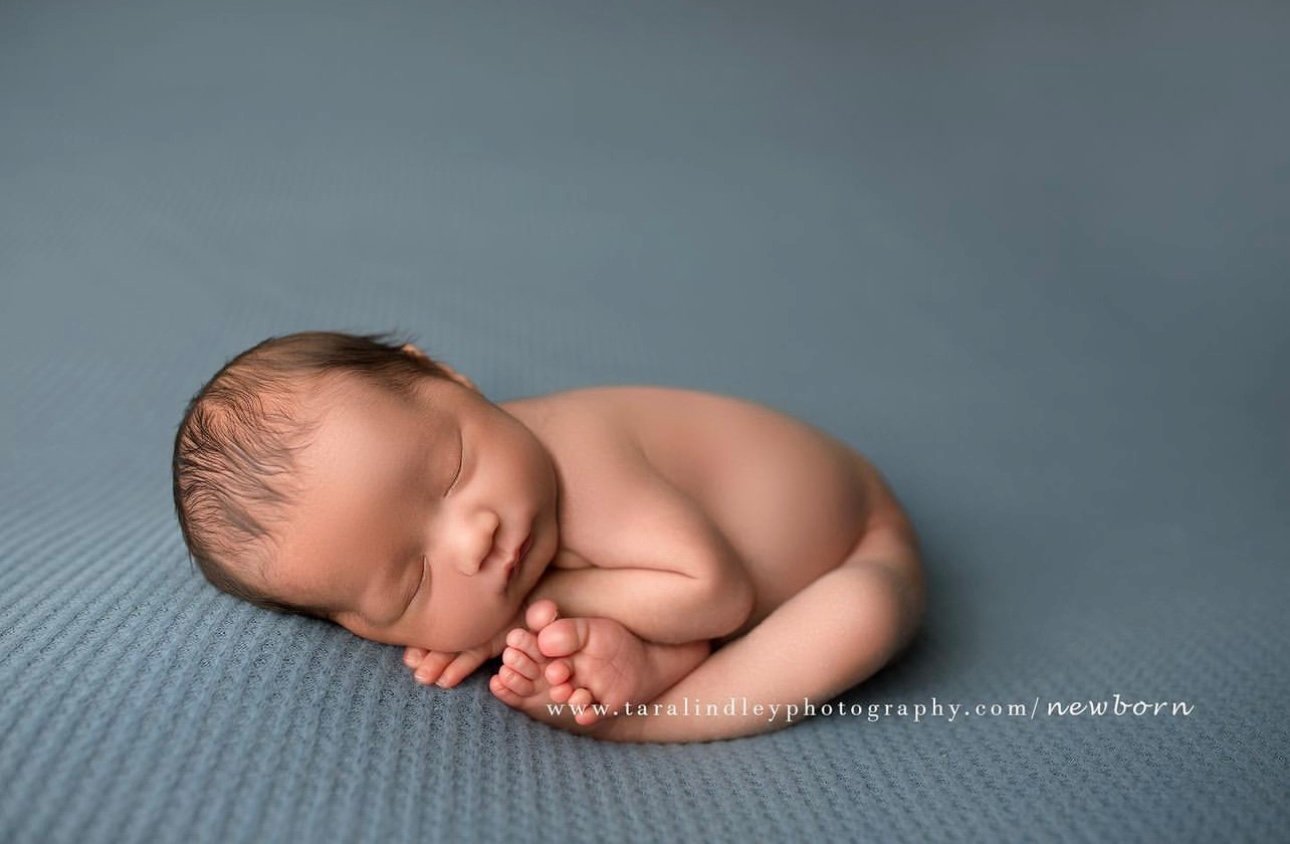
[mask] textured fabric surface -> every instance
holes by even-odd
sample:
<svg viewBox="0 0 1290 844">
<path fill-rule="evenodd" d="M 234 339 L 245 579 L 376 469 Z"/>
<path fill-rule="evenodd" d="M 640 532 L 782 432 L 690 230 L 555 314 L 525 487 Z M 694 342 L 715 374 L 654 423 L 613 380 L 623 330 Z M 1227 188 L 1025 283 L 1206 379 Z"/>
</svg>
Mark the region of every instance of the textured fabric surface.
<svg viewBox="0 0 1290 844">
<path fill-rule="evenodd" d="M 0 838 L 8 842 L 546 840 L 1284 840 L 1288 829 L 1286 611 L 1290 531 L 1288 200 L 1287 15 L 1285 4 L 860 4 L 191 2 L 28 0 L 0 6 Z M 497 400 L 598 383 L 655 383 L 725 392 L 773 405 L 853 443 L 882 469 L 922 529 L 931 599 L 924 631 L 902 660 L 842 697 L 845 705 L 1024 704 L 1022 717 L 819 717 L 774 735 L 692 746 L 605 745 L 538 725 L 491 698 L 482 672 L 451 692 L 416 686 L 391 648 L 310 619 L 277 617 L 214 592 L 189 566 L 171 507 L 170 442 L 186 399 L 228 358 L 266 336 L 313 328 L 406 331 Z M 1050 716 L 1049 703 L 1113 699 L 1188 703 L 1191 715 Z"/>
</svg>

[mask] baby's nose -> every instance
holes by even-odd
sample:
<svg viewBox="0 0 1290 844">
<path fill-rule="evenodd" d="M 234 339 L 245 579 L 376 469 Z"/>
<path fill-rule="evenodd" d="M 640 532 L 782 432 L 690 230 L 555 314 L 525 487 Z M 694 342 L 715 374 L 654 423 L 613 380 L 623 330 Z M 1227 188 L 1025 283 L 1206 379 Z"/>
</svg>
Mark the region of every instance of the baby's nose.
<svg viewBox="0 0 1290 844">
<path fill-rule="evenodd" d="M 473 576 L 482 568 L 487 560 L 495 553 L 500 520 L 493 516 L 488 519 L 485 530 L 480 530 L 475 533 L 475 541 L 467 544 L 456 556 L 456 566 L 461 573 L 467 576 Z"/>
<path fill-rule="evenodd" d="M 474 576 L 483 566 L 484 562 L 493 552 L 492 545 L 488 544 L 486 552 L 482 556 L 478 554 L 467 551 L 457 555 L 456 560 L 456 566 L 461 573 L 467 576 Z"/>
</svg>

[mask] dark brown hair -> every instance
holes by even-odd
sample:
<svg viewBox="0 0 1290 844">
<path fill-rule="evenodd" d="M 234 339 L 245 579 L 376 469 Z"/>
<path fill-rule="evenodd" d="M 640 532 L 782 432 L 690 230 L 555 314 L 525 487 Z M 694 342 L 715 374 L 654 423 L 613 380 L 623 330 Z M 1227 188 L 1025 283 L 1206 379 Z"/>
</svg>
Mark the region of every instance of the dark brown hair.
<svg viewBox="0 0 1290 844">
<path fill-rule="evenodd" d="M 448 372 L 432 359 L 403 351 L 405 341 L 389 333 L 358 335 L 340 332 L 313 331 L 268 338 L 231 359 L 191 398 L 176 432 L 172 462 L 173 492 L 177 517 L 190 556 L 207 580 L 220 590 L 268 610 L 331 620 L 328 608 L 292 604 L 264 593 L 236 573 L 254 570 L 261 578 L 276 538 L 271 525 L 283 519 L 300 492 L 294 454 L 305 447 L 323 420 L 307 400 L 348 379 L 361 379 L 407 401 L 415 400 L 417 387 L 427 378 L 449 378 Z"/>
</svg>

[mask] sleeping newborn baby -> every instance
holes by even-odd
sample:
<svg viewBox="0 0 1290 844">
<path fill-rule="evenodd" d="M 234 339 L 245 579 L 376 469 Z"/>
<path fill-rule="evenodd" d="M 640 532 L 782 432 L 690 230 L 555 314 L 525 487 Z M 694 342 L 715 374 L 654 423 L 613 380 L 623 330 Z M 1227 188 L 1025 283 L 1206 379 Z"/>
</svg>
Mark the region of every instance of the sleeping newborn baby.
<svg viewBox="0 0 1290 844">
<path fill-rule="evenodd" d="M 220 589 L 268 609 L 323 618 L 367 639 L 405 647 L 404 659 L 419 682 L 454 687 L 487 661 L 502 657 L 488 688 L 503 703 L 566 730 L 615 741 L 694 741 L 749 735 L 787 726 L 789 706 L 820 705 L 873 674 L 907 645 L 924 611 L 924 587 L 915 529 L 882 477 L 860 454 L 820 430 L 752 402 L 697 391 L 649 386 L 592 387 L 494 403 L 453 368 L 385 335 L 306 332 L 264 341 L 229 361 L 193 398 L 177 431 L 173 467 L 176 510 L 188 549 L 208 580 Z"/>
</svg>

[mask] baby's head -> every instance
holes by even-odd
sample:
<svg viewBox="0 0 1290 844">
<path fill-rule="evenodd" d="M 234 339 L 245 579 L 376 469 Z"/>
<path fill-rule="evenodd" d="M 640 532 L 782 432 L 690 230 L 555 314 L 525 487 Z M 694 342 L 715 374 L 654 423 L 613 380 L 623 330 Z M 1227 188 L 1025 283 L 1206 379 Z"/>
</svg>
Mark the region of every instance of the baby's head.
<svg viewBox="0 0 1290 844">
<path fill-rule="evenodd" d="M 362 637 L 389 643 L 456 652 L 485 643 L 513 620 L 558 547 L 556 473 L 548 451 L 523 423 L 485 398 L 470 380 L 412 346 L 384 335 L 306 332 L 265 340 L 230 360 L 191 399 L 176 434 L 172 468 L 176 511 L 188 551 L 207 580 L 219 589 L 267 609 L 331 620 Z"/>
</svg>

